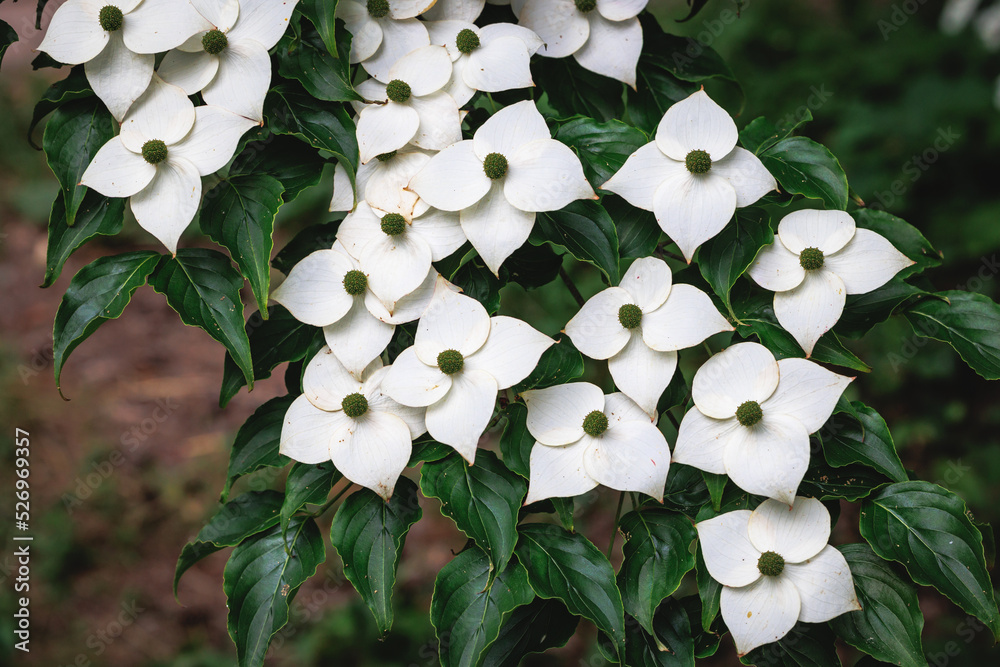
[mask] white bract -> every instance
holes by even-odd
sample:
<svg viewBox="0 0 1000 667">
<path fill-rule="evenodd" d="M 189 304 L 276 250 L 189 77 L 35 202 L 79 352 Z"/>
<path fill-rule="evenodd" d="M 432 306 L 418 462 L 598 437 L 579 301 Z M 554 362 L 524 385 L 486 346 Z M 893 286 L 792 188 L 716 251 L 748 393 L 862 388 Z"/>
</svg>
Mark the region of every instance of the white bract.
<svg viewBox="0 0 1000 667">
<path fill-rule="evenodd" d="M 441 210 L 459 211 L 463 231 L 495 276 L 503 261 L 526 241 L 534 224 L 536 212 L 558 210 L 576 199 L 598 198 L 584 176 L 581 162 L 569 147 L 551 138 L 544 120 L 532 101 L 523 101 L 499 110 L 477 130 L 472 140 L 461 141 L 440 152 L 411 180 L 409 187 L 431 206 Z"/>
<path fill-rule="evenodd" d="M 431 303 L 419 321 L 413 346 L 400 352 L 383 384 L 386 393 L 400 403 L 415 407 L 427 407 L 426 420 L 428 433 L 437 440 L 452 447 L 471 464 L 474 460 L 479 439 L 489 425 L 499 390 L 508 388 L 525 379 L 536 366 L 541 355 L 554 341 L 520 320 L 503 316 L 490 317 L 481 303 L 469 297 L 455 293 L 444 279 L 440 277 Z"/>
<path fill-rule="evenodd" d="M 456 100 L 442 90 L 452 75 L 451 57 L 443 46 L 426 46 L 412 51 L 394 64 L 389 70 L 386 82 L 370 79 L 359 84 L 356 89 L 365 99 L 377 102 L 373 104 L 354 103 L 358 111 L 357 134 L 361 163 L 366 163 L 379 155 L 400 149 L 409 143 L 421 148 L 440 151 L 461 139 L 461 118 Z"/>
<path fill-rule="evenodd" d="M 358 259 L 361 270 L 368 275 L 370 288 L 380 299 L 386 308 L 392 311 L 399 300 L 419 287 L 431 268 L 431 262 L 443 259 L 458 249 L 466 240 L 457 213 L 437 211 L 420 202 L 414 215 L 374 208 L 361 201 L 354 212 L 348 215 L 338 228 L 337 237 L 351 255 Z"/>
<path fill-rule="evenodd" d="M 436 0 L 432 6 L 423 13 L 423 17 L 429 21 L 456 20 L 466 22 L 474 22 L 485 8 L 486 0 Z"/>
<path fill-rule="evenodd" d="M 346 29 L 352 34 L 350 64 L 360 63 L 371 76 L 384 81 L 391 67 L 405 55 L 416 49 L 431 44 L 424 23 L 414 18 L 434 5 L 434 0 L 369 0 L 362 2 L 351 0 L 341 0 L 336 6 L 336 17 L 344 20 Z"/>
<path fill-rule="evenodd" d="M 315 464 L 331 461 L 346 478 L 373 491 L 388 501 L 399 477 L 410 458 L 413 440 L 425 432 L 424 409 L 401 406 L 385 394 L 381 386 L 390 367 L 383 367 L 381 359 L 376 358 L 358 378 L 349 373 L 340 363 L 329 347 L 323 347 L 307 365 L 303 378 L 303 394 L 292 403 L 285 415 L 279 445 L 280 453 L 302 463 Z"/>
<path fill-rule="evenodd" d="M 771 497 L 791 505 L 808 465 L 810 456 L 809 435 L 817 431 L 830 416 L 841 394 L 853 379 L 832 372 L 810 361 L 799 358 L 775 359 L 771 352 L 758 343 L 738 343 L 711 357 L 696 373 L 692 385 L 693 408 L 682 419 L 672 460 L 716 474 L 727 474 L 736 485 L 749 493 Z"/>
<path fill-rule="evenodd" d="M 660 226 L 678 246 L 689 263 L 700 245 L 720 232 L 730 220 L 737 208 L 751 205 L 768 192 L 777 188 L 777 182 L 755 155 L 736 145 L 738 133 L 733 119 L 702 90 L 671 106 L 658 125 L 654 140 L 633 153 L 618 172 L 600 188 L 619 195 L 638 208 L 653 211 Z"/>
<path fill-rule="evenodd" d="M 655 413 L 658 399 L 669 383 L 677 365 L 677 350 L 697 345 L 713 334 L 734 329 L 718 311 L 707 294 L 692 286 L 684 284 L 672 285 L 672 273 L 665 261 L 655 258 L 643 258 L 634 261 L 617 287 L 611 287 L 592 297 L 568 323 L 565 330 L 578 350 L 593 359 L 608 359 L 609 369 L 616 386 L 651 416 Z"/>
<path fill-rule="evenodd" d="M 342 163 L 338 162 L 335 169 L 333 193 L 329 211 L 353 211 L 358 201 L 366 201 L 376 208 L 412 215 L 420 198 L 413 192 L 405 189 L 411 179 L 430 159 L 430 155 L 417 151 L 410 152 L 392 151 L 360 165 L 355 176 L 355 183 L 353 187 L 347 172 Z"/>
<path fill-rule="evenodd" d="M 210 29 L 197 34 L 176 49 L 166 54 L 157 71 L 164 80 L 180 87 L 190 96 L 200 91 L 206 103 L 222 107 L 259 122 L 263 119 L 263 104 L 271 79 L 271 64 L 268 50 L 274 46 L 285 32 L 297 0 L 189 0 L 211 25 Z"/>
<path fill-rule="evenodd" d="M 695 524 L 707 569 L 714 579 L 723 585 L 720 602 L 722 616 L 733 637 L 740 657 L 759 646 L 779 640 L 787 634 L 797 622 L 821 623 L 845 613 L 860 610 L 850 569 L 842 553 L 828 544 L 831 528 L 830 514 L 820 501 L 813 498 L 795 498 L 794 508 L 772 500 L 766 500 L 755 510 L 740 510 L 726 513 Z"/>
<path fill-rule="evenodd" d="M 865 229 L 857 229 L 853 218 L 844 211 L 828 210 L 800 210 L 785 216 L 780 222 L 774 243 L 762 249 L 747 272 L 760 286 L 775 292 L 774 303 L 775 316 L 782 327 L 789 331 L 809 356 L 820 337 L 835 325 L 844 310 L 846 295 L 870 292 L 888 282 L 896 273 L 914 263 L 878 233 Z"/>
<path fill-rule="evenodd" d="M 648 0 L 526 0 L 523 4 L 519 11 L 514 7 L 520 24 L 534 31 L 546 45 L 538 53 L 546 57 L 561 58 L 572 55 L 581 66 L 596 73 L 624 82 L 634 88 L 636 84 L 636 67 L 643 44 L 642 30 L 637 16 L 645 7 Z"/>
<path fill-rule="evenodd" d="M 480 28 L 469 22 L 454 20 L 429 22 L 427 26 L 432 43 L 446 46 L 453 62 L 453 73 L 445 89 L 461 106 L 470 101 L 476 91 L 497 92 L 534 86 L 529 67 L 530 58 L 542 45 L 541 39 L 530 30 L 520 26 L 504 23 L 491 24 Z"/>
<path fill-rule="evenodd" d="M 139 225 L 156 237 L 170 252 L 175 253 L 180 235 L 192 220 L 200 205 L 202 188 L 201 177 L 216 172 L 230 160 L 242 135 L 255 124 L 251 121 L 222 108 L 211 106 L 195 107 L 180 88 L 167 84 L 154 75 L 146 91 L 135 103 L 122 122 L 120 134 L 107 142 L 97 153 L 81 178 L 81 184 L 110 197 L 130 197 L 130 207 Z"/>
<path fill-rule="evenodd" d="M 530 456 L 530 478 L 526 504 L 553 497 L 571 497 L 585 493 L 601 484 L 616 490 L 642 492 L 661 502 L 670 461 L 670 450 L 665 438 L 655 425 L 653 418 L 622 393 L 604 395 L 600 388 L 590 383 L 576 382 L 521 393 L 527 405 L 527 428 L 536 441 Z"/>
<path fill-rule="evenodd" d="M 271 294 L 271 298 L 285 307 L 298 321 L 323 328 L 326 342 L 343 365 L 356 377 L 388 346 L 396 325 L 416 320 L 422 315 L 433 295 L 438 273 L 432 267 L 425 275 L 419 286 L 409 294 L 397 301 L 393 310 L 389 311 L 371 289 L 368 276 L 360 270 L 360 266 L 339 241 L 329 250 L 315 251 L 296 264 L 287 277 Z"/>
<path fill-rule="evenodd" d="M 132 104 L 143 94 L 151 80 L 154 64 L 154 54 L 177 47 L 194 34 L 211 27 L 186 0 L 68 0 L 57 9 L 38 48 L 60 62 L 73 65 L 84 64 L 87 78 L 96 95 L 104 102 L 117 121 L 121 122 Z"/>
</svg>

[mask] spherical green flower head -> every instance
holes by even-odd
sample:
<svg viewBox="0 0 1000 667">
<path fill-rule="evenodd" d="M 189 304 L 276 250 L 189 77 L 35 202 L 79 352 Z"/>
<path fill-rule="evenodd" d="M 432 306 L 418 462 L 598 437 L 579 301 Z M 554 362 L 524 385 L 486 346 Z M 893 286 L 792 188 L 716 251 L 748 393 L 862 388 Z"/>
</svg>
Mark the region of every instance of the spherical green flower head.
<svg viewBox="0 0 1000 667">
<path fill-rule="evenodd" d="M 406 225 L 405 219 L 401 214 L 395 213 L 388 213 L 382 217 L 380 225 L 382 232 L 390 236 L 396 236 L 401 234 L 405 231 Z"/>
<path fill-rule="evenodd" d="M 737 408 L 736 417 L 739 423 L 747 428 L 760 422 L 763 416 L 761 406 L 755 401 L 746 401 Z"/>
<path fill-rule="evenodd" d="M 202 39 L 203 47 L 207 53 L 215 55 L 223 51 L 228 45 L 228 38 L 222 31 L 215 29 L 206 33 Z"/>
<path fill-rule="evenodd" d="M 346 292 L 353 296 L 358 296 L 363 294 L 367 287 L 367 276 L 362 272 L 358 270 L 351 270 L 346 273 L 343 282 L 344 287 Z"/>
<path fill-rule="evenodd" d="M 359 393 L 352 393 L 345 397 L 342 402 L 342 408 L 347 417 L 356 418 L 360 417 L 367 412 L 369 407 L 368 402 L 365 396 Z"/>
<path fill-rule="evenodd" d="M 464 365 L 464 358 L 461 353 L 452 349 L 441 351 L 437 358 L 437 363 L 440 370 L 447 375 L 451 375 L 457 373 L 463 369 Z"/>
<path fill-rule="evenodd" d="M 366 8 L 370 16 L 377 19 L 386 17 L 389 12 L 389 4 L 388 0 L 367 0 Z"/>
<path fill-rule="evenodd" d="M 141 153 L 143 158 L 147 163 L 155 165 L 161 163 L 167 158 L 168 152 L 166 144 L 161 140 L 154 139 L 144 143 L 141 149 Z"/>
<path fill-rule="evenodd" d="M 394 79 L 387 84 L 386 93 L 389 100 L 398 103 L 404 103 L 410 99 L 412 93 L 411 88 L 406 82 L 398 79 Z"/>
<path fill-rule="evenodd" d="M 461 30 L 456 37 L 456 44 L 458 49 L 461 53 L 468 54 L 480 47 L 481 43 L 478 35 L 472 30 L 467 28 Z"/>
<path fill-rule="evenodd" d="M 122 11 L 118 7 L 111 5 L 105 5 L 99 12 L 99 22 L 103 30 L 110 32 L 116 31 L 122 28 L 124 17 Z"/>
<path fill-rule="evenodd" d="M 782 556 L 772 551 L 766 551 L 760 557 L 757 564 L 759 572 L 766 576 L 775 577 L 780 575 L 784 570 L 785 562 Z"/>
<path fill-rule="evenodd" d="M 602 411 L 594 410 L 585 416 L 582 427 L 585 433 L 593 437 L 601 436 L 608 428 L 609 422 L 607 417 Z"/>
<path fill-rule="evenodd" d="M 588 13 L 596 8 L 597 0 L 575 0 L 575 4 L 578 10 L 583 13 Z"/>
<path fill-rule="evenodd" d="M 635 329 L 640 325 L 642 318 L 642 311 L 636 304 L 623 304 L 618 311 L 618 319 L 621 325 L 626 329 Z"/>
<path fill-rule="evenodd" d="M 484 160 L 484 171 L 490 179 L 495 180 L 502 178 L 507 173 L 508 167 L 508 162 L 505 156 L 496 152 L 487 154 Z"/>
<path fill-rule="evenodd" d="M 800 264 L 802 268 L 808 271 L 816 270 L 822 267 L 824 263 L 824 255 L 822 251 L 817 248 L 804 248 L 800 254 Z"/>
<path fill-rule="evenodd" d="M 695 174 L 702 174 L 706 173 L 711 169 L 712 163 L 711 157 L 706 151 L 700 150 L 693 150 L 686 155 L 685 164 L 689 172 Z"/>
</svg>

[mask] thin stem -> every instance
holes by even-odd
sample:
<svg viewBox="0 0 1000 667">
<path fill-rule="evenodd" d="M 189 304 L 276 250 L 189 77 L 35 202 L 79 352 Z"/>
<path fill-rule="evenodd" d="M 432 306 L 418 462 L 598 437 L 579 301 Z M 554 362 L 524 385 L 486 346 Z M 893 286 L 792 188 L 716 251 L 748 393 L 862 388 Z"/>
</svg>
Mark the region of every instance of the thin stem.
<svg viewBox="0 0 1000 667">
<path fill-rule="evenodd" d="M 350 482 L 330 499 L 318 510 L 310 515 L 313 517 L 319 517 L 338 501 L 346 492 L 354 486 L 353 482 Z"/>
<path fill-rule="evenodd" d="M 665 413 L 670 421 L 679 432 L 679 423 L 676 417 L 668 409 Z"/>
<path fill-rule="evenodd" d="M 584 305 L 586 301 L 581 294 L 564 268 L 560 267 L 559 270 L 559 275 L 567 287 L 569 291 L 580 307 Z"/>
<path fill-rule="evenodd" d="M 618 502 L 611 535 L 607 551 L 607 559 L 610 561 L 617 533 L 622 509 L 625 496 L 625 492 L 620 492 L 619 500 Z"/>
</svg>

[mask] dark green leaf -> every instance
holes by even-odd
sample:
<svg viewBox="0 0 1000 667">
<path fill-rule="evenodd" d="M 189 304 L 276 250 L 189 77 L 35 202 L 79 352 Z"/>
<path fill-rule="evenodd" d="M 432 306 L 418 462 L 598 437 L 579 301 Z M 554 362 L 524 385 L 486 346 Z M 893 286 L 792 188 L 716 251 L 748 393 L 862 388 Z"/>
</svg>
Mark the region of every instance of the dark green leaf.
<svg viewBox="0 0 1000 667">
<path fill-rule="evenodd" d="M 775 241 L 770 225 L 770 215 L 762 209 L 749 207 L 737 210 L 734 222 L 729 224 L 717 235 L 702 245 L 698 252 L 698 267 L 702 275 L 731 312 L 730 290 L 740 276 L 744 274 L 753 262 L 762 247 Z"/>
<path fill-rule="evenodd" d="M 916 335 L 948 343 L 955 349 L 966 363 L 981 376 L 990 380 L 1000 379 L 1000 306 L 987 297 L 979 294 L 960 291 L 947 291 L 934 294 L 939 298 L 922 301 L 907 310 L 906 315 Z"/>
<path fill-rule="evenodd" d="M 653 213 L 634 207 L 623 199 L 614 195 L 605 195 L 601 203 L 615 224 L 619 241 L 619 251 L 622 258 L 633 258 L 648 257 L 654 253 L 662 233 Z"/>
<path fill-rule="evenodd" d="M 644 13 L 640 17 L 644 35 L 644 52 L 649 58 L 649 62 L 654 62 L 682 81 L 701 83 L 709 79 L 716 78 L 737 82 L 733 72 L 719 53 L 706 44 L 693 38 L 663 33 L 655 17 L 650 13 Z M 640 68 L 644 65 L 640 59 Z"/>
<path fill-rule="evenodd" d="M 687 3 L 690 8 L 689 13 L 682 19 L 677 20 L 678 23 L 683 23 L 688 21 L 695 17 L 704 7 L 707 4 L 708 0 L 687 0 Z"/>
<path fill-rule="evenodd" d="M 677 510 L 689 516 L 694 516 L 704 504 L 710 501 L 710 495 L 700 471 L 690 466 L 675 463 L 671 465 L 664 492 L 664 507 Z"/>
<path fill-rule="evenodd" d="M 916 263 L 913 267 L 904 270 L 897 275 L 902 277 L 941 265 L 942 253 L 933 247 L 920 231 L 905 221 L 884 211 L 865 208 L 851 212 L 858 227 L 876 232 L 891 242 L 897 249 Z"/>
<path fill-rule="evenodd" d="M 536 246 L 529 244 L 524 244 L 505 260 L 500 270 L 501 282 L 514 282 L 528 290 L 540 287 L 553 281 L 557 276 L 562 263 L 562 255 L 556 254 L 550 245 Z"/>
<path fill-rule="evenodd" d="M 710 495 L 712 506 L 715 511 L 720 511 L 723 495 L 728 479 L 725 474 L 717 474 L 703 471 L 702 476 L 705 481 L 707 487 Z"/>
<path fill-rule="evenodd" d="M 900 460 L 887 425 L 876 411 L 860 402 L 853 402 L 853 415 L 841 412 L 835 414 L 820 432 L 825 458 L 829 464 L 838 467 L 856 463 L 860 463 L 880 472 L 896 482 L 908 481 L 908 476 Z"/>
<path fill-rule="evenodd" d="M 748 150 L 758 155 L 775 144 L 791 135 L 793 131 L 805 123 L 813 119 L 811 111 L 804 109 L 804 114 L 793 118 L 792 122 L 781 127 L 777 127 L 764 117 L 758 117 L 750 123 L 739 133 L 740 143 Z"/>
<path fill-rule="evenodd" d="M 112 236 L 117 234 L 122 230 L 124 217 L 125 199 L 117 198 L 107 198 L 93 190 L 88 190 L 77 212 L 75 223 L 72 227 L 67 225 L 65 204 L 62 192 L 54 199 L 49 218 L 45 276 L 41 287 L 49 287 L 57 280 L 67 259 L 80 247 L 89 240 L 98 235 Z"/>
<path fill-rule="evenodd" d="M 486 266 L 479 257 L 475 257 L 464 264 L 451 276 L 451 282 L 460 287 L 465 295 L 478 300 L 491 315 L 500 308 L 500 288 L 504 286 L 500 281 Z"/>
<path fill-rule="evenodd" d="M 572 58 L 537 58 L 532 63 L 532 75 L 539 90 L 545 91 L 549 104 L 557 110 L 564 118 L 579 114 L 603 121 L 621 117 L 624 110 L 623 97 L 623 84 L 585 69 Z"/>
<path fill-rule="evenodd" d="M 294 398 L 289 395 L 271 399 L 256 409 L 239 430 L 234 441 L 230 455 L 225 486 L 221 494 L 221 501 L 226 502 L 235 479 L 264 467 L 284 467 L 290 460 L 279 453 L 280 437 L 285 415 Z"/>
<path fill-rule="evenodd" d="M 283 249 L 278 252 L 272 261 L 272 266 L 287 275 L 295 264 L 312 252 L 321 249 L 327 249 L 331 248 L 335 240 L 340 223 L 340 219 L 329 222 L 309 226 L 298 233 Z"/>
<path fill-rule="evenodd" d="M 864 465 L 854 464 L 838 467 L 829 466 L 820 456 L 814 456 L 799 489 L 799 495 L 816 497 L 821 500 L 844 499 L 853 502 L 869 496 L 872 492 L 890 481 L 888 477 Z"/>
<path fill-rule="evenodd" d="M 452 447 L 436 441 L 432 439 L 429 435 L 425 434 L 412 443 L 413 448 L 407 467 L 414 467 L 422 462 L 431 462 L 438 461 L 456 452 Z"/>
<path fill-rule="evenodd" d="M 529 470 L 530 452 L 536 441 L 528 431 L 526 426 L 527 408 L 523 403 L 516 402 L 509 405 L 506 412 L 507 416 L 507 422 L 502 433 L 499 445 L 503 457 L 503 461 L 507 468 L 527 479 L 529 478 Z"/>
<path fill-rule="evenodd" d="M 645 134 L 640 130 L 617 120 L 602 122 L 586 117 L 577 117 L 559 126 L 553 138 L 572 148 L 579 157 L 588 180 L 594 188 L 598 188 L 610 179 L 622 166 L 631 154 L 649 142 Z"/>
<path fill-rule="evenodd" d="M 301 191 L 318 183 L 325 163 L 316 150 L 311 149 L 292 137 L 282 136 L 272 136 L 266 140 L 249 143 L 236 157 L 229 171 L 229 176 L 263 174 L 277 179 L 285 189 L 281 197 L 287 202 L 295 198 Z"/>
<path fill-rule="evenodd" d="M 326 500 L 333 485 L 343 477 L 330 461 L 318 464 L 295 463 L 289 472 L 285 485 L 285 495 L 280 514 L 282 530 L 286 530 L 294 513 L 309 504 L 321 504 Z"/>
<path fill-rule="evenodd" d="M 0 21 L 0 63 L 2 63 L 3 56 L 10 45 L 18 41 L 18 37 L 16 32 L 10 25 L 3 21 Z"/>
<path fill-rule="evenodd" d="M 704 629 L 710 629 L 720 611 L 720 605 L 722 585 L 712 578 L 705 563 L 700 541 L 698 544 L 696 557 L 696 579 L 701 606 L 700 615 L 701 624 Z"/>
<path fill-rule="evenodd" d="M 573 202 L 561 210 L 537 214 L 536 224 L 530 240 L 537 244 L 547 241 L 560 249 L 566 250 L 577 259 L 595 265 L 614 285 L 620 281 L 618 259 L 619 250 L 617 234 L 614 223 L 606 211 L 596 201 L 582 200 Z"/>
<path fill-rule="evenodd" d="M 824 146 L 804 137 L 789 137 L 778 142 L 764 151 L 760 156 L 764 165 L 775 177 L 784 190 L 793 194 L 800 194 L 808 198 L 821 200 L 826 208 L 842 210 L 846 209 L 848 198 L 848 184 L 846 175 L 837 158 Z"/>
<path fill-rule="evenodd" d="M 279 62 L 279 73 L 284 77 L 298 80 L 311 95 L 318 99 L 332 102 L 359 101 L 364 99 L 352 88 L 349 62 L 331 54 L 319 32 L 306 29 L 298 40 L 289 33 L 278 44 L 276 50 Z M 333 21 L 332 15 L 329 21 L 332 27 Z M 313 5 L 327 3 L 312 2 Z"/>
<path fill-rule="evenodd" d="M 761 667 L 839 667 L 841 663 L 835 647 L 835 636 L 826 624 L 815 624 L 798 622 L 780 641 L 758 647 L 739 659 L 743 664 Z"/>
<path fill-rule="evenodd" d="M 847 296 L 844 310 L 833 330 L 840 335 L 851 338 L 861 338 L 876 325 L 886 320 L 904 303 L 918 296 L 927 295 L 925 291 L 907 283 L 901 277 L 897 276 L 880 287 L 868 293 Z"/>
<path fill-rule="evenodd" d="M 339 57 L 338 48 L 344 45 L 338 45 L 335 18 L 336 9 L 338 4 L 338 0 L 303 0 L 298 6 L 303 15 L 311 21 L 320 35 L 328 53 L 335 58 Z"/>
<path fill-rule="evenodd" d="M 269 121 L 269 126 L 274 133 L 293 135 L 307 142 L 312 146 L 333 153 L 345 167 L 352 181 L 357 170 L 359 158 L 355 124 L 343 105 L 322 103 L 292 84 L 284 84 L 271 90 L 265 101 L 265 114 Z"/>
<path fill-rule="evenodd" d="M 514 610 L 500 628 L 499 636 L 485 652 L 482 657 L 481 667 L 517 667 L 526 655 L 565 645 L 568 640 L 574 633 L 578 623 L 578 617 L 571 615 L 563 604 L 557 600 L 536 598 L 531 603 Z"/>
<path fill-rule="evenodd" d="M 528 377 L 513 388 L 515 395 L 528 390 L 548 387 L 569 382 L 582 376 L 584 371 L 584 361 L 582 356 L 565 334 L 560 334 L 557 338 L 557 342 L 546 350 L 542 355 L 536 367 Z"/>
<path fill-rule="evenodd" d="M 63 104 L 70 101 L 95 96 L 91 88 L 85 74 L 83 65 L 79 65 L 72 68 L 66 78 L 54 83 L 49 87 L 35 106 L 31 122 L 27 133 L 29 141 L 37 148 L 32 139 L 32 135 L 35 128 L 44 117 Z"/>
<path fill-rule="evenodd" d="M 656 610 L 656 615 L 652 622 L 652 632 L 646 630 L 636 619 L 626 615 L 626 630 L 625 665 L 632 667 L 695 667 L 695 648 L 688 616 L 683 607 L 675 600 L 669 599 Z"/>
</svg>

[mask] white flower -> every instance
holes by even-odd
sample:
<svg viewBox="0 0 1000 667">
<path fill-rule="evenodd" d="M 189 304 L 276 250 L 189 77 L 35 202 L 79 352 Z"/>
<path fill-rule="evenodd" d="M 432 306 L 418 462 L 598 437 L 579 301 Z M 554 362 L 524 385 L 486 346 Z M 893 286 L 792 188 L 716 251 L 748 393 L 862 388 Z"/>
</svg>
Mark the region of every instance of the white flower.
<svg viewBox="0 0 1000 667">
<path fill-rule="evenodd" d="M 461 223 L 467 237 L 493 273 L 497 274 L 503 261 L 526 241 L 534 224 L 536 212 L 557 210 L 578 199 L 597 198 L 585 177 L 578 157 L 565 145 L 551 138 L 543 118 L 532 101 L 523 101 L 498 111 L 477 130 L 472 140 L 460 141 L 437 154 L 411 181 L 409 187 L 430 205 L 441 210 L 461 211 Z"/>
<path fill-rule="evenodd" d="M 430 150 L 441 150 L 461 139 L 461 118 L 457 104 L 451 96 L 442 90 L 451 77 L 452 64 L 446 48 L 439 46 L 426 46 L 412 51 L 389 68 L 387 82 L 369 78 L 356 87 L 358 93 L 375 104 L 354 103 L 359 113 L 357 132 L 361 163 L 366 163 L 379 155 L 400 149 L 408 143 Z"/>
<path fill-rule="evenodd" d="M 73 65 L 84 64 L 87 78 L 97 96 L 105 103 L 115 119 L 121 122 L 131 105 L 143 94 L 150 82 L 153 71 L 155 53 L 174 48 L 199 31 L 208 29 L 208 24 L 186 0 L 69 0 L 58 8 L 38 49 L 60 62 Z"/>
<path fill-rule="evenodd" d="M 180 87 L 189 95 L 202 91 L 206 103 L 222 107 L 262 123 L 263 104 L 271 79 L 271 64 L 268 50 L 274 46 L 285 32 L 297 0 L 190 0 L 211 25 L 211 29 L 197 34 L 176 49 L 166 54 L 157 71 L 164 80 Z"/>
<path fill-rule="evenodd" d="M 231 159 L 241 136 L 255 123 L 224 109 L 212 106 L 195 107 L 180 88 L 165 83 L 154 75 L 147 90 L 135 103 L 122 123 L 120 134 L 107 142 L 97 153 L 81 178 L 81 184 L 110 197 L 130 197 L 130 207 L 138 223 L 172 252 L 176 252 L 177 242 L 197 211 L 201 201 L 202 177 L 220 169 Z"/>
<path fill-rule="evenodd" d="M 750 205 L 777 186 L 776 181 L 754 154 L 736 146 L 738 133 L 733 119 L 702 90 L 669 108 L 657 127 L 655 139 L 632 154 L 618 172 L 600 188 L 620 195 L 636 207 L 654 212 L 660 226 L 678 246 L 689 263 L 698 246 L 718 234 L 733 216 L 736 208 Z"/>
<path fill-rule="evenodd" d="M 739 343 L 710 358 L 697 372 L 692 383 L 693 408 L 686 414 L 680 426 L 672 460 L 716 474 L 727 474 L 736 485 L 749 493 L 771 497 L 791 505 L 808 465 L 810 456 L 809 437 L 827 421 L 844 389 L 854 379 L 833 373 L 810 361 L 799 358 L 775 359 L 771 352 L 758 343 Z"/>
<path fill-rule="evenodd" d="M 369 287 L 369 276 L 361 271 L 358 263 L 338 240 L 330 250 L 318 250 L 305 257 L 293 267 L 288 276 L 271 294 L 271 298 L 285 307 L 298 321 L 323 328 L 326 342 L 349 372 L 358 377 L 373 359 L 379 356 L 391 340 L 396 325 L 415 320 L 423 314 L 433 294 L 438 272 L 431 267 L 417 289 L 397 301 L 391 314 Z"/>
<path fill-rule="evenodd" d="M 357 202 L 365 201 L 377 208 L 401 213 L 412 214 L 420 198 L 415 193 L 405 189 L 411 179 L 430 159 L 430 155 L 419 151 L 408 152 L 392 151 L 360 165 L 355 176 L 355 184 L 353 188 L 350 179 L 342 163 L 338 162 L 335 169 L 333 194 L 329 211 L 353 211 Z"/>
<path fill-rule="evenodd" d="M 338 228 L 337 237 L 351 255 L 358 259 L 361 269 L 368 275 L 370 288 L 380 299 L 386 308 L 392 311 L 399 300 L 419 287 L 431 268 L 431 262 L 443 259 L 459 248 L 466 240 L 456 213 L 438 211 L 420 203 L 420 208 L 412 214 L 373 208 L 365 202 L 360 202 L 354 212 L 346 217 Z"/>
<path fill-rule="evenodd" d="M 528 407 L 527 428 L 536 441 L 530 456 L 530 478 L 526 504 L 552 497 L 570 497 L 586 493 L 600 484 L 622 491 L 639 491 L 661 501 L 670 461 L 670 451 L 665 438 L 655 425 L 653 418 L 622 393 L 604 394 L 597 386 L 582 381 L 521 393 Z"/>
<path fill-rule="evenodd" d="M 437 0 L 434 4 L 423 13 L 423 18 L 430 21 L 456 20 L 471 23 L 477 19 L 485 7 L 486 0 Z"/>
<path fill-rule="evenodd" d="M 352 35 L 350 58 L 351 64 L 359 63 L 373 77 L 382 80 L 397 61 L 413 50 L 431 44 L 424 23 L 414 18 L 434 4 L 434 0 L 369 0 L 362 2 L 351 0 L 341 0 L 336 7 L 336 17 L 345 20 L 345 27 Z"/>
<path fill-rule="evenodd" d="M 412 449 L 412 440 L 425 432 L 424 409 L 401 406 L 385 394 L 381 385 L 389 370 L 378 357 L 364 370 L 359 379 L 349 373 L 340 363 L 329 347 L 324 347 L 309 363 L 303 377 L 304 393 L 292 403 L 285 415 L 280 440 L 279 452 L 301 463 L 314 464 L 331 461 L 348 480 L 370 489 L 388 501 L 399 477 L 409 460 Z"/>
<path fill-rule="evenodd" d="M 844 309 L 846 295 L 870 292 L 888 282 L 894 275 L 914 262 L 901 253 L 886 239 L 873 231 L 856 228 L 853 218 L 844 211 L 799 210 L 786 216 L 780 221 L 774 243 L 762 249 L 747 272 L 760 286 L 775 292 L 774 310 L 777 321 L 797 340 L 809 357 L 819 338 L 836 324 Z"/>
<path fill-rule="evenodd" d="M 634 88 L 636 84 L 636 67 L 643 44 L 642 29 L 637 16 L 645 7 L 648 0 L 527 0 L 517 13 L 520 24 L 534 31 L 546 44 L 538 53 L 546 57 L 560 58 L 573 55 L 579 64 L 590 71 L 621 81 Z"/>
<path fill-rule="evenodd" d="M 672 286 L 672 272 L 665 262 L 656 258 L 643 258 L 635 261 L 623 277 L 619 287 L 608 288 L 591 298 L 567 324 L 565 330 L 576 347 L 586 356 L 596 359 L 608 359 L 609 369 L 616 386 L 651 416 L 655 413 L 658 399 L 669 383 L 676 367 L 678 350 L 699 344 L 713 334 L 734 329 L 716 309 L 708 295 L 693 286 L 682 284 Z"/>
<path fill-rule="evenodd" d="M 455 293 L 442 277 L 438 283 L 431 303 L 419 321 L 414 343 L 397 357 L 384 383 L 386 393 L 400 403 L 415 407 L 427 407 L 426 420 L 428 433 L 437 440 L 452 447 L 470 463 L 474 462 L 477 445 L 492 416 L 498 390 L 509 388 L 527 377 L 536 366 L 541 355 L 554 341 L 520 320 L 503 316 L 490 317 L 484 307 L 475 299 Z"/>
<path fill-rule="evenodd" d="M 723 585 L 720 603 L 723 618 L 732 635 L 740 657 L 761 645 L 779 640 L 789 632 L 797 621 L 812 623 L 826 622 L 844 613 L 860 610 L 850 569 L 842 553 L 828 544 L 831 528 L 830 514 L 820 501 L 812 498 L 795 498 L 794 508 L 772 500 L 765 500 L 755 511 L 743 510 L 729 512 L 696 524 L 706 566 L 712 577 Z"/>
<path fill-rule="evenodd" d="M 426 23 L 432 43 L 446 46 L 453 62 L 453 73 L 445 89 L 461 106 L 470 101 L 476 91 L 497 92 L 534 86 L 529 67 L 530 58 L 542 45 L 541 39 L 527 28 L 507 23 L 496 23 L 479 28 L 470 22 L 454 20 L 430 22 Z"/>
</svg>

